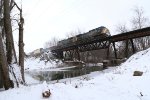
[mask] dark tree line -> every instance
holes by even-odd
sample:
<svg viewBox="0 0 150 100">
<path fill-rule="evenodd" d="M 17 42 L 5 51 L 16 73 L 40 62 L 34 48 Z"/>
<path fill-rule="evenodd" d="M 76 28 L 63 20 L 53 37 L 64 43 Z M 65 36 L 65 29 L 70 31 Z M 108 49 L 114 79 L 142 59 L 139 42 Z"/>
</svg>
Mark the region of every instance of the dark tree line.
<svg viewBox="0 0 150 100">
<path fill-rule="evenodd" d="M 23 25 L 24 21 L 22 15 L 22 9 L 20 8 L 19 7 L 14 0 L 0 0 L 0 23 L 1 21 L 0 28 L 0 76 L 1 74 L 0 79 L 1 84 L 0 88 L 1 87 L 5 86 L 4 87 L 6 90 L 10 88 L 13 88 L 15 84 L 16 84 L 18 87 L 20 83 L 23 84 L 25 83 L 24 76 L 24 52 L 23 45 L 24 47 L 23 38 Z M 14 7 L 15 7 L 19 10 L 20 14 L 20 19 L 16 19 L 14 20 L 18 20 L 19 32 L 19 66 L 18 64 L 15 50 L 13 36 L 12 27 L 12 23 L 11 14 Z M 14 65 L 17 67 L 21 66 L 20 67 L 21 71 L 20 71 L 22 76 L 21 79 L 18 78 L 15 72 Z M 11 75 L 16 79 L 14 80 L 10 79 L 10 75 Z"/>
</svg>

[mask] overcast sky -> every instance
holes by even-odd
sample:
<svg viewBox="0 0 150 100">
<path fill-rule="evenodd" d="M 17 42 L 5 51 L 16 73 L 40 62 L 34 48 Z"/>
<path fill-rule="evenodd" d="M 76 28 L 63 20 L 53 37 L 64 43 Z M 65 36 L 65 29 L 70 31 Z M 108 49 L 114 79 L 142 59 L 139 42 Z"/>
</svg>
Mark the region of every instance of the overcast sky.
<svg viewBox="0 0 150 100">
<path fill-rule="evenodd" d="M 24 32 L 25 52 L 27 53 L 39 48 L 43 47 L 45 42 L 49 40 L 54 37 L 61 39 L 65 38 L 67 33 L 78 30 L 78 29 L 84 32 L 91 30 L 100 26 L 104 26 L 108 28 L 110 30 L 111 34 L 116 34 L 115 30 L 116 26 L 120 23 L 125 23 L 128 25 L 133 15 L 133 10 L 134 6 L 143 7 L 145 14 L 149 19 L 150 17 L 150 0 L 22 0 L 23 12 L 23 13 L 25 20 Z M 21 0 L 16 0 L 17 3 L 20 4 Z"/>
</svg>

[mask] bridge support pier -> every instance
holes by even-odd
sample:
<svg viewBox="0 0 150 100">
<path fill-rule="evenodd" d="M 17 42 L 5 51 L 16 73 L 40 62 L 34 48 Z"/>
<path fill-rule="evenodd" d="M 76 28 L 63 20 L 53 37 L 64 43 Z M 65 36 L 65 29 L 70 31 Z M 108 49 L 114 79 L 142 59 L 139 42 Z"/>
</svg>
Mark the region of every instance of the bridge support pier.
<svg viewBox="0 0 150 100">
<path fill-rule="evenodd" d="M 129 49 L 128 48 L 129 44 L 128 46 L 129 42 L 127 39 L 125 42 L 126 43 L 125 46 L 125 57 L 128 58 L 129 54 Z"/>
<path fill-rule="evenodd" d="M 117 60 L 117 51 L 115 46 L 115 42 L 113 42 L 113 45 L 115 57 Z"/>
<path fill-rule="evenodd" d="M 109 59 L 110 51 L 110 42 L 107 48 L 107 57 L 105 58 Z"/>
<path fill-rule="evenodd" d="M 77 57 L 79 58 L 77 58 L 80 62 L 80 54 L 78 49 L 76 49 Z"/>
<path fill-rule="evenodd" d="M 131 44 L 132 48 L 133 55 L 135 52 L 136 52 L 134 44 L 133 39 L 130 39 Z"/>
</svg>

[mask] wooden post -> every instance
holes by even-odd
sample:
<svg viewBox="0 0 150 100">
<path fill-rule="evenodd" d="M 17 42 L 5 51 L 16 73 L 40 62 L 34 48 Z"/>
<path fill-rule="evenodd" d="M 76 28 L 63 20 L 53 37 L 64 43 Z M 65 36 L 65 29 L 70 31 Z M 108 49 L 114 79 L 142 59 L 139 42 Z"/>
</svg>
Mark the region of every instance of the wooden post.
<svg viewBox="0 0 150 100">
<path fill-rule="evenodd" d="M 116 60 L 117 58 L 117 52 L 115 51 L 117 51 L 115 46 L 115 42 L 113 42 L 113 46 L 115 55 Z"/>
</svg>

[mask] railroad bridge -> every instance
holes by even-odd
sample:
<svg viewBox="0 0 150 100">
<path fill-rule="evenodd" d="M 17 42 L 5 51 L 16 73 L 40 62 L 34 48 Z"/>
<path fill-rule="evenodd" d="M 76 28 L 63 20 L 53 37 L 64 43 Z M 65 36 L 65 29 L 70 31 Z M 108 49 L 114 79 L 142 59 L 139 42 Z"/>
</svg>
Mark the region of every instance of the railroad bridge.
<svg viewBox="0 0 150 100">
<path fill-rule="evenodd" d="M 86 40 L 83 42 L 75 42 L 67 44 L 59 45 L 51 47 L 50 46 L 51 51 L 56 57 L 61 59 L 66 57 L 67 53 L 68 54 L 73 57 L 73 55 L 76 55 L 79 61 L 80 59 L 80 52 L 90 51 L 94 50 L 105 49 L 107 50 L 107 57 L 109 58 L 110 45 L 113 49 L 113 54 L 116 59 L 118 58 L 116 44 L 117 42 L 122 41 L 127 41 L 129 42 L 126 42 L 125 53 L 126 51 L 126 56 L 128 56 L 128 50 L 129 46 L 128 45 L 130 41 L 131 46 L 130 44 L 130 48 L 131 48 L 133 55 L 136 51 L 135 46 L 135 44 L 133 40 L 134 39 L 142 37 L 150 36 L 150 27 L 146 27 L 146 28 L 139 29 L 137 30 L 131 31 L 124 33 L 119 34 L 111 36 L 103 37 L 104 38 L 98 37 L 96 39 L 92 39 Z"/>
</svg>

